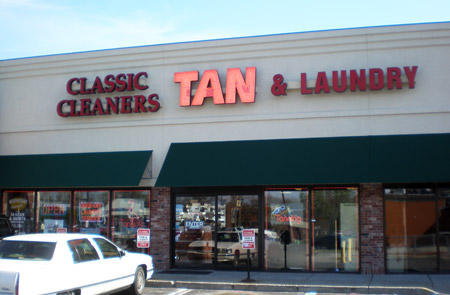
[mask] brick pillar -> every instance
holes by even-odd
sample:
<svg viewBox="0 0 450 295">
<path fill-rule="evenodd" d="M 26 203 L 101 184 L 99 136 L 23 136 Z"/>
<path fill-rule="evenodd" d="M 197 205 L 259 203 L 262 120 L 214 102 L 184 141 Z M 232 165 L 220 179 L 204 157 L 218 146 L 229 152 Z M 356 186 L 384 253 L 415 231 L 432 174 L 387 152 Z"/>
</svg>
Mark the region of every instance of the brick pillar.
<svg viewBox="0 0 450 295">
<path fill-rule="evenodd" d="M 385 274 L 384 241 L 384 217 L 383 194 L 383 188 L 381 183 L 367 183 L 365 184 L 361 184 L 359 193 L 360 199 L 360 222 L 361 226 L 360 230 L 361 240 L 360 250 L 361 264 L 361 274 Z"/>
<path fill-rule="evenodd" d="M 156 270 L 165 270 L 170 269 L 170 231 L 171 233 L 170 224 L 170 205 L 171 193 L 170 188 L 158 188 L 152 188 L 150 207 L 151 229 L 151 244 L 150 253 L 153 258 L 153 263 Z"/>
</svg>

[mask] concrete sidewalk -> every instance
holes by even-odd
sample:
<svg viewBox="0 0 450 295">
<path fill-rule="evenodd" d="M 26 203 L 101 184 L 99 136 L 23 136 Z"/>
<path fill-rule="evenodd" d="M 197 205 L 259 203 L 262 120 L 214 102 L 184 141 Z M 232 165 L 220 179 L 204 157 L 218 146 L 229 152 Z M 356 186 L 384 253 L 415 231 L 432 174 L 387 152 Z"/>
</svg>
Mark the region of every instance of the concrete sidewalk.
<svg viewBox="0 0 450 295">
<path fill-rule="evenodd" d="M 187 271 L 175 270 L 155 273 L 151 280 L 147 281 L 147 286 L 154 287 L 195 288 L 199 289 L 265 291 L 282 291 L 332 293 L 382 294 L 450 294 L 450 275 L 407 274 L 385 275 L 337 274 L 311 273 L 273 272 L 250 272 L 250 280 L 247 280 L 248 272 L 224 271 Z"/>
</svg>

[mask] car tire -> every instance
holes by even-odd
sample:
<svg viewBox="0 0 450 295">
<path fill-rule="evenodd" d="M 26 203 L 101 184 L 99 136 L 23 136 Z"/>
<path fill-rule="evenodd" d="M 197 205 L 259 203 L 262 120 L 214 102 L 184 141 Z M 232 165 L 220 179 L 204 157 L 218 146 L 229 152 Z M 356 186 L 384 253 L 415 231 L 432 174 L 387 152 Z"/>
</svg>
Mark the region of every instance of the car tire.
<svg viewBox="0 0 450 295">
<path fill-rule="evenodd" d="M 239 251 L 236 251 L 233 258 L 233 266 L 235 267 L 239 265 L 240 259 L 240 255 Z"/>
<path fill-rule="evenodd" d="M 81 294 L 81 290 L 77 289 L 73 290 L 67 291 L 61 293 L 57 293 L 57 295 L 79 295 Z"/>
<path fill-rule="evenodd" d="M 144 290 L 146 281 L 146 277 L 145 270 L 141 266 L 136 269 L 134 282 L 130 287 L 128 290 L 127 294 L 132 295 L 140 295 L 144 294 Z"/>
</svg>

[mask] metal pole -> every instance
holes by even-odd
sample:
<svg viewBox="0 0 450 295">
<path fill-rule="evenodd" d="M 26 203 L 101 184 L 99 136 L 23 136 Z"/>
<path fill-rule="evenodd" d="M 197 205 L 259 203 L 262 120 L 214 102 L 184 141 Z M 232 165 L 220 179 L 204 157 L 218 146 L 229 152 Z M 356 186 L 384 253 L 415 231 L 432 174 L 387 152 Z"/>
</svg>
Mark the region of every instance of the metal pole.
<svg viewBox="0 0 450 295">
<path fill-rule="evenodd" d="M 288 244 L 284 243 L 284 256 L 285 266 L 285 270 L 287 270 L 287 245 Z"/>
<path fill-rule="evenodd" d="M 250 261 L 251 263 L 250 258 L 250 249 L 247 249 L 247 265 L 248 267 L 247 280 L 250 281 Z"/>
</svg>

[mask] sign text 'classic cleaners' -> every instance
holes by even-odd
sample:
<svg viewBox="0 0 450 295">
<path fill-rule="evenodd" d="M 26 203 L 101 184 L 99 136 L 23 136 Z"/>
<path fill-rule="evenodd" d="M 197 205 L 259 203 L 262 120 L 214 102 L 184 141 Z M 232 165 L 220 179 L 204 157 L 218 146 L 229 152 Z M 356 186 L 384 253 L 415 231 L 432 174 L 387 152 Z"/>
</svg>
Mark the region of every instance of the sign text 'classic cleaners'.
<svg viewBox="0 0 450 295">
<path fill-rule="evenodd" d="M 160 106 L 158 94 L 145 95 L 139 94 L 137 95 L 125 95 L 92 99 L 88 97 L 84 97 L 79 99 L 63 100 L 58 103 L 57 108 L 57 112 L 59 116 L 64 117 L 90 116 L 103 115 L 140 113 L 155 112 L 159 110 Z M 131 73 L 125 74 L 123 73 L 115 75 L 110 74 L 102 78 L 97 76 L 91 86 L 86 77 L 78 78 L 72 78 L 67 82 L 66 87 L 67 93 L 73 96 L 98 95 L 108 95 L 115 92 L 134 92 L 147 90 L 150 86 L 141 83 L 144 78 L 148 78 L 147 72 L 140 72 L 136 74 Z"/>
</svg>

